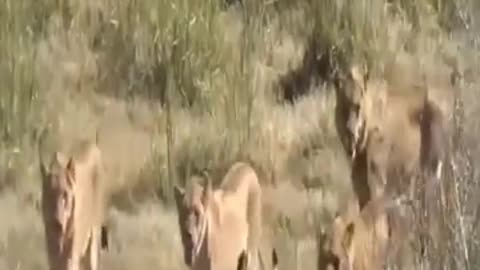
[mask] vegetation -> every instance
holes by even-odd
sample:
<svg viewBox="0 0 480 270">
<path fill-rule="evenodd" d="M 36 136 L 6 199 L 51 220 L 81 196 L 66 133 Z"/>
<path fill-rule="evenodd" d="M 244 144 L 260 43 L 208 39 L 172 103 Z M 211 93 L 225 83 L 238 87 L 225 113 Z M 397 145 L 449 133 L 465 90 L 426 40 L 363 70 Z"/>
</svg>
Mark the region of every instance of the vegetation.
<svg viewBox="0 0 480 270">
<path fill-rule="evenodd" d="M 454 177 L 458 183 L 458 208 L 452 214 L 452 220 L 465 220 L 461 229 L 473 236 L 463 242 L 454 237 L 460 248 L 449 264 L 451 268 L 479 265 L 478 259 L 467 254 L 478 254 L 477 233 L 479 216 L 476 194 L 479 190 L 475 164 L 480 161 L 476 138 L 480 122 L 474 116 L 480 105 L 477 101 L 477 82 L 471 78 L 478 70 L 478 27 L 474 17 L 480 9 L 476 1 L 433 0 L 415 1 L 370 0 L 288 1 L 246 0 L 237 2 L 216 0 L 193 1 L 113 0 L 5 0 L 0 2 L 0 206 L 3 217 L 0 226 L 0 269 L 46 269 L 42 228 L 38 206 L 40 181 L 37 163 L 37 140 L 39 132 L 45 128 L 54 131 L 44 152 L 50 152 L 55 148 L 68 149 L 70 143 L 81 137 L 92 137 L 99 129 L 101 149 L 105 152 L 113 205 L 110 214 L 113 230 L 114 249 L 105 258 L 106 269 L 129 269 L 133 267 L 178 269 L 183 267 L 171 192 L 172 184 L 185 184 L 195 172 L 206 169 L 217 182 L 233 160 L 250 160 L 259 171 L 266 195 L 265 206 L 270 209 L 265 227 L 280 232 L 275 240 L 282 248 L 286 267 L 315 268 L 314 233 L 318 226 L 309 216 L 326 219 L 343 203 L 341 198 L 349 192 L 349 168 L 334 125 L 335 81 L 352 63 L 367 63 L 376 76 L 404 78 L 404 73 L 388 73 L 392 64 L 418 67 L 441 84 L 447 69 L 456 70 L 462 79 L 456 90 L 461 101 L 463 115 L 456 128 L 460 142 L 454 157 L 458 164 Z M 301 266 L 296 256 L 311 257 L 313 261 Z M 292 201 L 284 202 L 285 195 L 292 197 Z"/>
</svg>

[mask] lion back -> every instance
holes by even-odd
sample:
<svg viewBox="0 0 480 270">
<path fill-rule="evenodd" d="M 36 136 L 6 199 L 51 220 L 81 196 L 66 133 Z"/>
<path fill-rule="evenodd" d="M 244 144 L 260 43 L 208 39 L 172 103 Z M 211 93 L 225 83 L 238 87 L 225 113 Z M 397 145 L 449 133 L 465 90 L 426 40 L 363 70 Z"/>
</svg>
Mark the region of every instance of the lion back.
<svg viewBox="0 0 480 270">
<path fill-rule="evenodd" d="M 238 204 L 244 206 L 241 208 L 246 210 L 246 217 L 249 228 L 248 233 L 248 248 L 253 249 L 257 248 L 259 244 L 261 235 L 262 219 L 261 190 L 257 174 L 253 168 L 249 164 L 242 162 L 236 162 L 230 169 L 225 176 L 222 182 L 221 187 L 222 190 L 235 193 L 241 196 L 242 203 Z"/>
<path fill-rule="evenodd" d="M 93 231 L 99 235 L 104 218 L 105 212 L 105 187 L 102 160 L 102 155 L 100 150 L 95 143 L 82 142 L 74 152 L 74 156 L 76 167 L 76 178 L 77 188 L 75 192 L 76 202 L 74 238 L 78 239 L 77 243 L 77 247 L 83 254 L 88 243 L 89 233 Z"/>
</svg>

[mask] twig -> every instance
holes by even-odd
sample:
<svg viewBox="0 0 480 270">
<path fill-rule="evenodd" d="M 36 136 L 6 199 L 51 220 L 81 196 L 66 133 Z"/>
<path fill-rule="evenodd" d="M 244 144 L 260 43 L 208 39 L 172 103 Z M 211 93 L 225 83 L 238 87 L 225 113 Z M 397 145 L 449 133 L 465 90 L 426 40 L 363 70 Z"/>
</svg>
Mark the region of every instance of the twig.
<svg viewBox="0 0 480 270">
<path fill-rule="evenodd" d="M 172 132 L 171 99 L 171 83 L 172 78 L 171 77 L 167 79 L 171 82 L 169 86 L 167 82 L 166 97 L 166 140 L 167 162 L 167 182 L 163 189 L 168 188 L 169 191 L 173 186 L 174 182 L 172 170 L 172 152 L 171 148 L 173 143 Z M 164 196 L 168 196 L 169 192 L 165 192 Z"/>
<path fill-rule="evenodd" d="M 454 182 L 455 180 L 454 187 L 455 185 L 454 194 L 455 202 L 457 217 L 460 227 L 460 233 L 465 263 L 465 269 L 469 269 L 468 265 L 469 259 L 468 248 L 466 240 L 464 218 L 461 212 L 462 212 L 459 196 L 459 187 L 458 178 L 454 176 Z M 456 172 L 457 168 L 456 164 L 452 160 L 451 165 L 452 167 L 454 172 Z M 457 175 L 456 173 L 453 175 Z"/>
</svg>

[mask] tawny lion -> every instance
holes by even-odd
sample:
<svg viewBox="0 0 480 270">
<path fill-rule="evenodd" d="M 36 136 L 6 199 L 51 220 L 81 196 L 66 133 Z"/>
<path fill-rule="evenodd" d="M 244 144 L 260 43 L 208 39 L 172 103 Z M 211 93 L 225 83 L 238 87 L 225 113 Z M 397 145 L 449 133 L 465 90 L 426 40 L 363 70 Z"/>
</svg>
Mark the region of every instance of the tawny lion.
<svg viewBox="0 0 480 270">
<path fill-rule="evenodd" d="M 326 252 L 330 256 L 323 256 L 326 261 L 321 264 L 327 269 L 338 270 L 383 270 L 389 256 L 394 256 L 404 242 L 402 238 L 403 236 L 398 234 L 400 230 L 392 232 L 391 227 L 403 227 L 400 229 L 406 229 L 405 224 L 397 223 L 403 219 L 398 219 L 399 212 L 395 211 L 406 201 L 401 198 L 394 200 L 385 196 L 381 196 L 374 199 L 370 200 L 357 216 L 351 217 L 339 215 L 335 217 L 332 230 Z"/>
<path fill-rule="evenodd" d="M 192 269 L 206 270 L 211 269 L 219 270 L 236 269 L 241 252 L 246 250 L 248 254 L 248 262 L 255 268 L 256 255 L 259 249 L 259 242 L 261 231 L 261 190 L 257 175 L 251 166 L 245 163 L 237 162 L 229 170 L 223 179 L 219 189 L 213 190 L 210 179 L 207 179 L 207 185 L 203 188 L 197 183 L 193 183 L 193 188 L 187 192 L 176 186 L 174 190 L 176 204 L 178 209 L 178 221 L 183 247 L 185 263 Z"/>
<path fill-rule="evenodd" d="M 98 266 L 100 247 L 107 247 L 106 227 L 102 225 L 104 220 L 105 206 L 102 160 L 100 151 L 96 144 L 86 141 L 81 141 L 73 149 L 72 154 L 69 158 L 57 150 L 48 168 L 44 163 L 41 152 L 42 139 L 46 133 L 44 131 L 39 141 L 39 157 L 42 180 L 42 209 L 50 269 L 55 270 L 75 270 L 82 269 L 97 270 Z"/>
<path fill-rule="evenodd" d="M 353 183 L 362 208 L 369 199 L 382 193 L 389 179 L 388 187 L 400 194 L 405 193 L 405 188 L 411 185 L 411 178 L 417 170 L 433 171 L 437 178 L 441 178 L 441 172 L 447 144 L 446 129 L 442 112 L 428 97 L 428 91 L 427 87 L 409 86 L 416 88 L 411 91 L 395 91 L 388 89 L 385 82 L 369 80 L 368 72 L 364 73 L 357 67 L 353 67 L 348 81 L 352 82 L 343 89 L 337 90 L 337 128 L 347 153 L 352 157 L 352 173 Z"/>
</svg>

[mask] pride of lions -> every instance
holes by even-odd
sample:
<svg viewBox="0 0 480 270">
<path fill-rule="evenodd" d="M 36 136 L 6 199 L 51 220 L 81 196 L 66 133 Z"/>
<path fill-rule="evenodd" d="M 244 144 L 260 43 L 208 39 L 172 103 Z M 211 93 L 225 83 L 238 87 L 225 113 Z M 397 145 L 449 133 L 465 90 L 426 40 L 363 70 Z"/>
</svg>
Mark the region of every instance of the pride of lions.
<svg viewBox="0 0 480 270">
<path fill-rule="evenodd" d="M 328 231 L 323 237 L 325 244 L 318 248 L 324 259 L 319 264 L 319 269 L 350 269 L 354 270 L 383 269 L 388 258 L 406 258 L 398 255 L 405 251 L 406 234 L 409 226 L 402 207 L 418 199 L 413 187 L 420 180 L 420 186 L 438 182 L 442 175 L 442 168 L 446 152 L 446 126 L 444 114 L 428 97 L 428 87 L 424 86 L 423 96 L 416 98 L 396 96 L 394 91 L 386 91 L 388 85 L 368 78 L 368 73 L 355 66 L 345 80 L 349 82 L 342 88 L 337 88 L 337 128 L 346 152 L 351 157 L 352 171 L 352 185 L 356 196 L 348 211 L 337 213 Z M 183 248 L 184 262 L 190 269 L 209 270 L 266 269 L 259 247 L 260 238 L 262 234 L 262 188 L 257 174 L 250 164 L 236 161 L 229 169 L 218 188 L 213 188 L 211 179 L 207 177 L 203 186 L 196 182 L 189 183 L 185 188 L 175 186 L 173 191 L 178 213 L 178 222 Z M 96 142 L 79 141 L 68 155 L 58 151 L 54 153 L 47 164 L 40 151 L 43 135 L 39 139 L 39 155 L 42 180 L 42 208 L 50 270 L 63 270 L 98 269 L 101 248 L 108 248 L 108 229 L 104 220 L 107 207 L 103 171 L 102 154 Z M 277 252 L 273 248 L 271 256 L 271 267 L 276 268 L 279 262 Z"/>
</svg>

